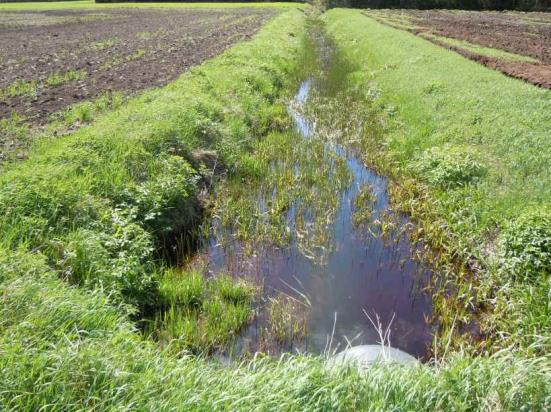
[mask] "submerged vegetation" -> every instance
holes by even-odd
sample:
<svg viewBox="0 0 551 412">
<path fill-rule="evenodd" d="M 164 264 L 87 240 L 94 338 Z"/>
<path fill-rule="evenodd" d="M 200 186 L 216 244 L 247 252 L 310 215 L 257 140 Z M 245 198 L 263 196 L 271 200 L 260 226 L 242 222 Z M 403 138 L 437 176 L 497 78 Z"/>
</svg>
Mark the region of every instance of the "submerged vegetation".
<svg viewBox="0 0 551 412">
<path fill-rule="evenodd" d="M 271 134 L 255 146 L 255 155 L 247 160 L 254 169 L 244 186 L 242 176 L 233 177 L 216 197 L 220 203 L 216 206 L 222 225 L 232 227 L 232 231 L 242 240 L 272 242 L 286 245 L 293 237 L 303 253 L 313 259 L 323 259 L 329 251 L 327 227 L 334 220 L 339 201 L 335 194 L 344 189 L 351 181 L 345 162 L 339 157 L 328 154 L 321 140 L 307 140 L 295 133 L 284 134 Z M 291 224 L 288 220 L 289 212 L 296 216 Z"/>
</svg>

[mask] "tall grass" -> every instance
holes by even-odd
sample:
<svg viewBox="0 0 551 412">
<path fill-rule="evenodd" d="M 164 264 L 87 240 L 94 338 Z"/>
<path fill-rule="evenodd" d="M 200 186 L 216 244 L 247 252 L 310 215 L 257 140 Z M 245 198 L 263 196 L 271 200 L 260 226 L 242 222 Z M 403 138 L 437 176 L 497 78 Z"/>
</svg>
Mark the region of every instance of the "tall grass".
<svg viewBox="0 0 551 412">
<path fill-rule="evenodd" d="M 3 275 L 15 264 L 27 276 L 12 272 L 4 280 L 0 322 L 3 332 L 0 338 L 0 407 L 4 410 L 32 411 L 43 410 L 226 410 L 368 410 L 377 411 L 400 410 L 488 410 L 546 410 L 550 408 L 549 363 L 542 359 L 522 360 L 509 352 L 499 353 L 490 358 L 453 357 L 443 365 L 408 368 L 397 366 L 376 366 L 363 376 L 353 369 L 328 369 L 321 358 L 310 357 L 258 358 L 251 362 L 228 366 L 191 356 L 174 357 L 149 341 L 142 341 L 122 315 L 119 308 L 111 306 L 101 292 L 90 293 L 62 284 L 53 273 L 49 272 L 45 263 L 38 265 L 34 256 L 16 253 L 11 255 L 8 264 L 3 253 L 0 263 Z"/>
<path fill-rule="evenodd" d="M 160 307 L 150 320 L 145 321 L 145 334 L 154 338 L 162 345 L 177 353 L 183 350 L 188 350 L 198 354 L 208 354 L 215 350 L 224 350 L 235 341 L 238 333 L 247 325 L 254 315 L 252 306 L 257 294 L 257 288 L 251 283 L 241 279 L 235 280 L 228 276 L 220 275 L 213 278 L 205 279 L 203 272 L 197 269 L 183 270 L 176 270 L 172 269 L 165 272 L 160 281 Z"/>
</svg>

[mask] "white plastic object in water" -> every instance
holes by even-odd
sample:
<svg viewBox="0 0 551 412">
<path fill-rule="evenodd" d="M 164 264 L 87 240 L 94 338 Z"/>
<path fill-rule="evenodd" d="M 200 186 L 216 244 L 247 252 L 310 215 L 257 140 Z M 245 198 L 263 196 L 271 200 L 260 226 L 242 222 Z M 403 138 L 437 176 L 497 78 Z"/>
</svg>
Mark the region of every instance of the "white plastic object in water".
<svg viewBox="0 0 551 412">
<path fill-rule="evenodd" d="M 331 366 L 339 365 L 349 363 L 357 364 L 360 370 L 363 370 L 376 363 L 394 363 L 414 365 L 420 363 L 417 359 L 411 355 L 399 349 L 381 345 L 360 345 L 358 346 L 351 347 L 337 354 L 330 359 L 329 362 Z"/>
</svg>

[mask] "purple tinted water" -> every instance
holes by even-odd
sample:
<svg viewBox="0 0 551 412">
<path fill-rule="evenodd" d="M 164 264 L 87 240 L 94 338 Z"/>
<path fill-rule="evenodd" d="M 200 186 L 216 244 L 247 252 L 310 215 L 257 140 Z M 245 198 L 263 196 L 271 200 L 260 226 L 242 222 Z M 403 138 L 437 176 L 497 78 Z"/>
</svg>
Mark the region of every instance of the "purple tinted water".
<svg viewBox="0 0 551 412">
<path fill-rule="evenodd" d="M 241 244 L 237 241 L 220 245 L 214 235 L 210 240 L 206 252 L 210 270 L 259 277 L 264 282 L 267 292 L 282 291 L 294 295 L 295 289 L 308 296 L 311 305 L 307 322 L 308 336 L 304 342 L 297 342 L 284 350 L 304 350 L 317 353 L 327 350 L 328 341 L 332 342 L 331 349 L 342 348 L 350 341 L 355 345 L 379 343 L 379 336 L 364 312 L 373 317 L 378 314 L 384 327 L 391 325 L 390 342 L 392 346 L 403 350 L 417 357 L 424 357 L 431 340 L 431 328 L 425 320 L 431 313 L 430 297 L 421 290 L 430 275 L 429 271 L 417 260 L 412 259 L 412 245 L 406 236 L 392 236 L 384 238 L 377 228 L 372 234 L 353 224 L 354 202 L 362 187 L 369 185 L 376 198 L 373 208 L 372 219 L 380 219 L 381 213 L 389 210 L 388 185 L 387 179 L 367 168 L 356 158 L 338 145 L 327 145 L 328 149 L 345 159 L 353 177 L 353 183 L 342 193 L 336 218 L 330 227 L 332 246 L 323 265 L 303 255 L 294 239 L 286 248 L 268 247 L 259 247 L 253 255 L 243 253 Z M 307 139 L 316 139 L 312 121 L 295 108 L 304 105 L 314 82 L 308 80 L 302 83 L 289 110 L 298 133 Z M 258 324 L 254 323 L 243 335 L 241 340 L 249 343 L 258 338 Z M 288 214 L 289 226 L 293 228 L 295 210 L 291 209 Z M 405 216 L 398 216 L 398 222 L 403 225 L 408 224 Z"/>
</svg>

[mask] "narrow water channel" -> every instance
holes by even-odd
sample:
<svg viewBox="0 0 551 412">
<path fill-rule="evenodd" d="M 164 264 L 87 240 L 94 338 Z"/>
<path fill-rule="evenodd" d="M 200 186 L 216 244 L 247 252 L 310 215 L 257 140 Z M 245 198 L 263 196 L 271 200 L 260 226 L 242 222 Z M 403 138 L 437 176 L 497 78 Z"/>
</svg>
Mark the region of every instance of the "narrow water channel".
<svg viewBox="0 0 551 412">
<path fill-rule="evenodd" d="M 350 150 L 335 143 L 324 142 L 327 156 L 337 157 L 345 161 L 351 175 L 351 183 L 338 194 L 338 206 L 335 216 L 326 228 L 330 244 L 323 259 L 314 259 L 301 248 L 295 231 L 287 247 L 257 246 L 253 254 L 244 252 L 241 241 L 221 242 L 215 231 L 209 240 L 206 252 L 209 270 L 213 273 L 223 272 L 261 278 L 267 295 L 282 291 L 291 296 L 307 301 L 306 338 L 280 346 L 279 351 L 333 352 L 354 345 L 379 343 L 381 337 L 371 322 L 378 317 L 383 328 L 390 330 L 390 344 L 419 358 L 425 357 L 431 341 L 431 327 L 427 321 L 431 314 L 430 297 L 423 290 L 431 273 L 419 262 L 411 257 L 414 247 L 405 236 L 395 233 L 385 234 L 376 224 L 368 231 L 354 223 L 355 201 L 363 188 L 369 187 L 374 198 L 370 218 L 374 222 L 384 219 L 390 208 L 387 179 L 366 167 Z M 296 133 L 310 141 L 321 138 L 316 133 L 316 119 L 309 118 L 304 109 L 316 87 L 323 87 L 323 83 L 311 78 L 302 82 L 289 108 Z M 252 351 L 257 349 L 265 319 L 259 315 L 256 320 L 239 338 L 238 349 Z M 293 207 L 287 212 L 288 228 L 296 228 L 297 212 Z M 394 221 L 403 226 L 409 223 L 405 216 L 397 216 Z M 264 197 L 259 197 L 258 202 L 265 202 Z"/>
</svg>

